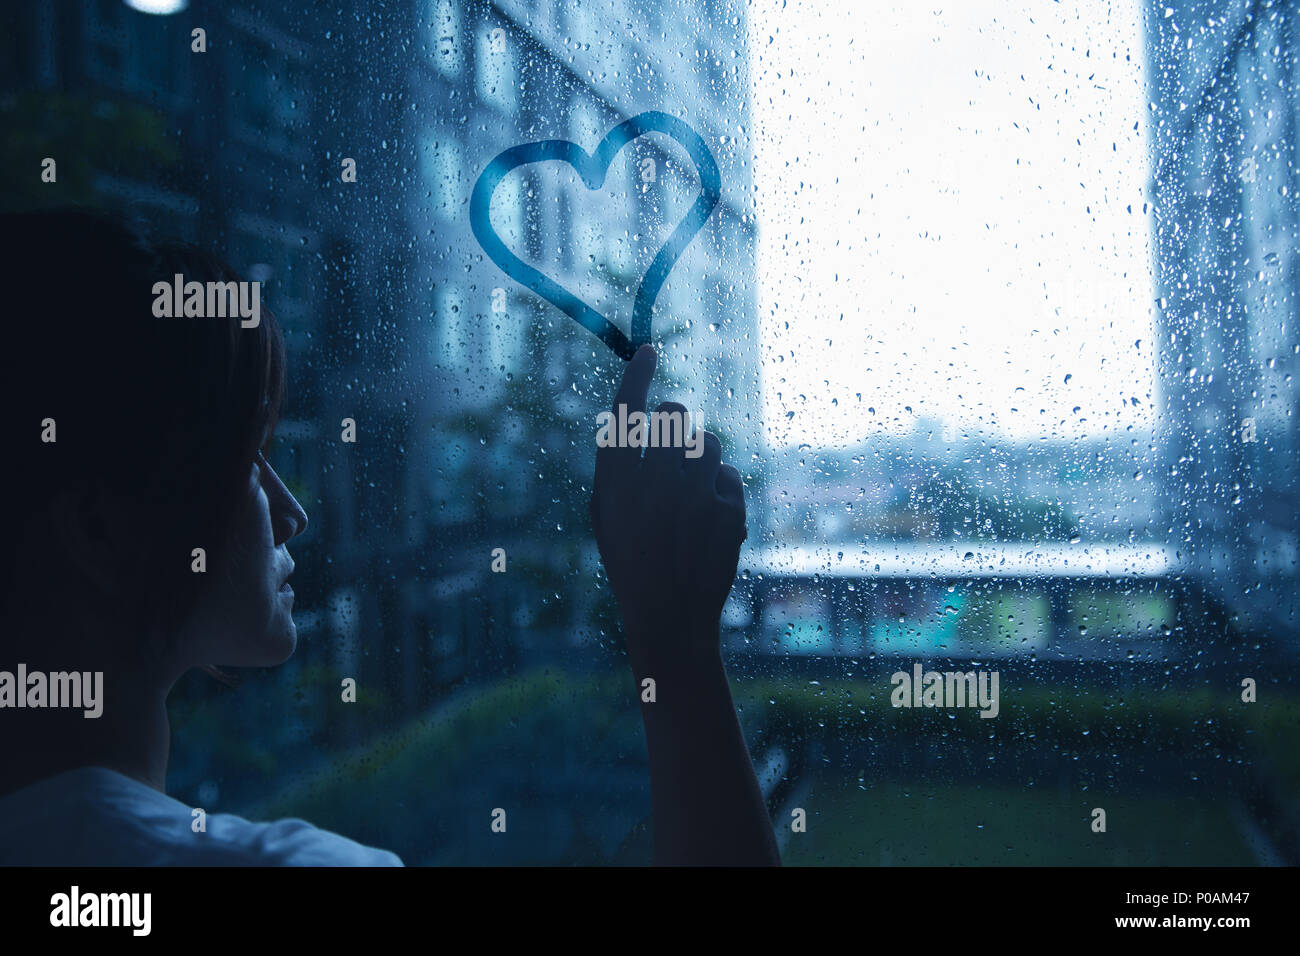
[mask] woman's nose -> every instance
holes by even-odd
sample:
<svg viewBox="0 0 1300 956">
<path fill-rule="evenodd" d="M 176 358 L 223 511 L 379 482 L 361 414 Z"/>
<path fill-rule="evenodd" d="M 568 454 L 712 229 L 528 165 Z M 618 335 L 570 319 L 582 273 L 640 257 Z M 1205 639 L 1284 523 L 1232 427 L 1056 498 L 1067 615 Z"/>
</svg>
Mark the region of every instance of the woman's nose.
<svg viewBox="0 0 1300 956">
<path fill-rule="evenodd" d="M 307 528 L 309 521 L 305 510 L 291 492 L 285 487 L 284 494 L 286 501 L 284 520 L 290 527 L 285 540 L 291 539 L 301 534 Z"/>
<path fill-rule="evenodd" d="M 299 535 L 307 528 L 309 521 L 305 510 L 272 468 L 268 467 L 264 473 L 269 480 L 267 489 L 274 519 L 277 546 Z"/>
</svg>

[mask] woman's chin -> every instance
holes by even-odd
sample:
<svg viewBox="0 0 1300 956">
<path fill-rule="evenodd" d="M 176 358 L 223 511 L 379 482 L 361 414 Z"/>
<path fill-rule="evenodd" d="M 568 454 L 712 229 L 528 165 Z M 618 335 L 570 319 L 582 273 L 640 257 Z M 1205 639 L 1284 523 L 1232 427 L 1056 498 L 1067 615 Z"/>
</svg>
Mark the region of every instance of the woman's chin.
<svg viewBox="0 0 1300 956">
<path fill-rule="evenodd" d="M 296 626 L 290 618 L 286 627 L 282 633 L 277 636 L 275 641 L 268 649 L 272 659 L 262 666 L 275 666 L 288 660 L 296 650 L 297 639 Z"/>
<path fill-rule="evenodd" d="M 230 655 L 234 659 L 226 661 L 222 666 L 245 667 L 274 667 L 287 661 L 295 652 L 297 640 L 296 627 L 290 617 L 286 624 L 266 634 L 255 643 L 245 644 L 240 647 L 237 654 Z"/>
</svg>

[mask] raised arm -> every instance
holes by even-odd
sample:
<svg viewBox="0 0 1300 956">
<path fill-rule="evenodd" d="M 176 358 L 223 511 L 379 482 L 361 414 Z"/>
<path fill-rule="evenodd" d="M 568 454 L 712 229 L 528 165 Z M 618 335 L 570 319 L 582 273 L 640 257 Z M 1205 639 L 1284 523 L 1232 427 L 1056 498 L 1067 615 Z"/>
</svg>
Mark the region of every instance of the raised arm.
<svg viewBox="0 0 1300 956">
<path fill-rule="evenodd" d="M 682 447 L 639 448 L 599 447 L 590 513 L 599 550 L 620 609 L 642 711 L 650 760 L 656 865 L 780 865 L 773 829 L 736 715 L 720 652 L 720 614 L 733 582 L 746 529 L 743 485 L 737 469 L 721 463 L 721 447 L 715 435 L 703 432 L 703 453 L 692 459 Z M 614 403 L 614 414 L 644 412 L 657 357 L 653 347 L 643 345 L 629 364 Z M 664 402 L 657 411 L 686 413 L 683 406 Z M 647 701 L 644 680 L 654 680 L 654 701 Z"/>
</svg>

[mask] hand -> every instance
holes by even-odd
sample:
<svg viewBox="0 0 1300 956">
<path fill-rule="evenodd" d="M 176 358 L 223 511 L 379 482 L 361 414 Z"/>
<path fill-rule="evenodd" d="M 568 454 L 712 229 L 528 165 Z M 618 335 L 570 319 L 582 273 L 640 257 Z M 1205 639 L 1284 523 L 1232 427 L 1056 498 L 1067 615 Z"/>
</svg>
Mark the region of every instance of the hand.
<svg viewBox="0 0 1300 956">
<path fill-rule="evenodd" d="M 704 431 L 701 456 L 688 458 L 684 448 L 646 448 L 642 459 L 640 447 L 599 447 L 590 512 L 598 548 L 623 618 L 629 653 L 634 662 L 679 661 L 681 653 L 718 648 L 721 611 L 736 574 L 740 546 L 747 536 L 743 484 L 737 469 L 721 463 L 721 446 L 715 434 Z M 622 404 L 627 414 L 645 411 L 649 386 L 658 360 L 654 348 L 645 344 L 629 363 L 613 403 L 616 419 Z M 657 411 L 686 413 L 684 406 L 665 401 Z"/>
</svg>

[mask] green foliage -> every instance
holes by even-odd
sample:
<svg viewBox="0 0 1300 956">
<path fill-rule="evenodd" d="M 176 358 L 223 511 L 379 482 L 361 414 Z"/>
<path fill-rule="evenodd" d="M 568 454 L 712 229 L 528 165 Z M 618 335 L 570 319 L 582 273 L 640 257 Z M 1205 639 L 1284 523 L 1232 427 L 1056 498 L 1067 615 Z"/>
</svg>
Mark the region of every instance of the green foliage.
<svg viewBox="0 0 1300 956">
<path fill-rule="evenodd" d="M 92 206 L 100 204 L 93 185 L 97 173 L 121 174 L 156 184 L 180 162 L 180 150 L 167 136 L 163 114 L 135 103 L 110 97 L 27 90 L 0 100 L 0 126 L 7 132 L 0 140 L 0 162 L 13 176 L 2 201 L 2 211 L 17 211 L 57 204 L 74 203 Z M 48 156 L 57 162 L 57 187 L 40 181 L 41 161 Z"/>
</svg>

